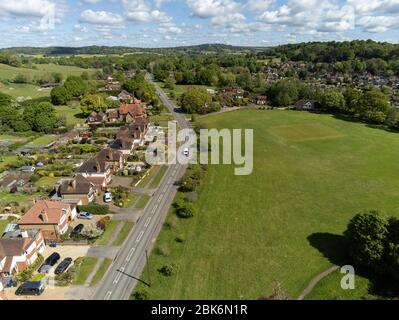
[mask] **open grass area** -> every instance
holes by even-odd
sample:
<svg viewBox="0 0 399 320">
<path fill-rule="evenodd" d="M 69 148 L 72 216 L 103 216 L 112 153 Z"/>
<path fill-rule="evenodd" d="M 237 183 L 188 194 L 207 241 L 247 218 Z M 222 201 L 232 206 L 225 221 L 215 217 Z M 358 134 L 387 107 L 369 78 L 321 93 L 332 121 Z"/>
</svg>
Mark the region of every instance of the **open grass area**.
<svg viewBox="0 0 399 320">
<path fill-rule="evenodd" d="M 103 246 L 108 244 L 110 241 L 116 229 L 121 222 L 122 221 L 111 220 L 104 233 L 96 240 L 95 245 L 99 245 L 99 246 L 103 245 Z"/>
<path fill-rule="evenodd" d="M 157 188 L 165 174 L 168 168 L 168 166 L 161 166 L 158 171 L 155 177 L 151 182 L 149 187 L 152 188 Z"/>
<path fill-rule="evenodd" d="M 51 90 L 47 89 L 43 89 L 38 86 L 30 84 L 15 84 L 17 83 L 6 84 L 0 83 L 0 92 L 7 94 L 14 98 L 23 97 L 27 98 L 29 97 L 33 99 L 43 97 L 50 96 L 50 94 Z"/>
<path fill-rule="evenodd" d="M 75 278 L 73 282 L 73 284 L 78 285 L 83 285 L 85 282 L 87 278 L 92 271 L 96 264 L 98 259 L 98 257 L 83 257 L 80 266 L 78 267 L 78 271 Z"/>
<path fill-rule="evenodd" d="M 105 258 L 101 264 L 99 268 L 95 274 L 90 284 L 90 286 L 94 286 L 99 283 L 108 269 L 112 261 L 108 258 Z"/>
<path fill-rule="evenodd" d="M 18 192 L 19 193 L 0 192 L 0 200 L 6 202 L 14 202 L 18 203 L 19 207 L 24 207 L 31 206 L 33 200 L 44 196 L 46 194 L 40 193 L 29 194 Z"/>
<path fill-rule="evenodd" d="M 51 177 L 43 176 L 45 177 L 41 177 L 35 184 L 36 187 L 51 187 L 55 186 L 56 183 L 61 179 L 63 178 L 59 177 Z"/>
<path fill-rule="evenodd" d="M 210 128 L 249 128 L 254 130 L 254 172 L 247 176 L 234 176 L 234 165 L 210 165 L 207 175 L 198 191 L 198 213 L 192 219 L 178 220 L 172 228 L 163 228 L 155 247 L 166 245 L 170 253 L 165 256 L 154 250 L 150 257 L 152 288 L 146 288 L 151 299 L 256 299 L 262 295 L 270 294 L 275 281 L 279 281 L 292 298 L 297 298 L 313 277 L 335 264 L 342 264 L 345 259 L 342 234 L 351 218 L 361 210 L 379 209 L 399 218 L 399 134 L 373 128 L 361 123 L 343 121 L 332 116 L 291 111 L 273 111 L 241 110 L 209 117 L 202 121 Z M 357 298 L 364 295 L 366 284 L 359 280 L 359 292 L 336 293 L 337 278 L 330 283 L 320 287 L 308 298 Z M 277 130 L 283 126 L 296 131 L 302 125 L 302 139 L 287 139 L 288 128 L 282 133 Z M 161 267 L 175 263 L 178 271 L 170 277 L 162 276 L 157 270 Z M 175 241 L 178 236 L 186 239 L 182 243 Z M 325 137 L 319 140 L 321 127 Z M 138 289 L 145 287 L 139 283 Z M 168 219 L 174 214 L 171 210 Z"/>
<path fill-rule="evenodd" d="M 122 245 L 124 241 L 133 227 L 135 223 L 128 221 L 126 222 L 125 222 L 122 228 L 117 237 L 112 244 L 114 246 L 118 246 Z"/>
<path fill-rule="evenodd" d="M 86 121 L 86 117 L 82 116 L 81 110 L 80 107 L 64 106 L 56 106 L 55 108 L 58 116 L 65 116 L 66 120 L 66 125 L 69 126 L 73 126 L 77 124 L 83 123 Z"/>
<path fill-rule="evenodd" d="M 14 163 L 18 160 L 18 156 L 14 155 L 8 155 L 6 156 L 0 157 L 0 172 L 2 172 L 6 170 L 10 164 Z"/>
<path fill-rule="evenodd" d="M 141 195 L 137 202 L 136 203 L 135 208 L 138 209 L 144 209 L 148 203 L 151 198 L 149 195 Z"/>
<path fill-rule="evenodd" d="M 9 221 L 7 220 L 0 220 L 0 238 L 4 232 L 4 231 L 6 227 L 9 223 Z"/>
<path fill-rule="evenodd" d="M 25 147 L 32 148 L 42 148 L 46 146 L 55 141 L 58 137 L 57 135 L 44 135 L 38 138 L 37 138 L 25 145 Z"/>
</svg>

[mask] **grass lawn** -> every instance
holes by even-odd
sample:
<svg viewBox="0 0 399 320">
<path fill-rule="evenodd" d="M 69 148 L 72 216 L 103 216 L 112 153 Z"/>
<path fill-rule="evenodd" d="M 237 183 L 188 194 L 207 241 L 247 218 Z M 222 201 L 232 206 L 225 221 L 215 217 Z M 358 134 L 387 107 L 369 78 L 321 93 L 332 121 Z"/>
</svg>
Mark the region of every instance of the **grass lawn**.
<svg viewBox="0 0 399 320">
<path fill-rule="evenodd" d="M 97 262 L 98 258 L 99 257 L 83 257 L 82 261 L 78 269 L 78 271 L 75 278 L 73 282 L 73 284 L 78 285 L 83 285 L 85 282 L 87 278 L 92 271 Z"/>
<path fill-rule="evenodd" d="M 19 193 L 0 192 L 0 200 L 7 202 L 14 202 L 18 203 L 20 207 L 24 207 L 31 206 L 33 199 L 37 199 L 45 195 L 45 194 L 40 193 L 36 193 L 31 195 L 24 193 L 17 192 Z"/>
<path fill-rule="evenodd" d="M 36 139 L 25 145 L 25 147 L 36 148 L 41 148 L 46 146 L 55 141 L 58 137 L 59 136 L 53 135 L 44 135 Z"/>
<path fill-rule="evenodd" d="M 141 195 L 137 202 L 136 203 L 135 208 L 138 209 L 144 209 L 151 198 L 150 196 L 146 195 Z"/>
<path fill-rule="evenodd" d="M 122 245 L 124 241 L 133 227 L 135 223 L 127 221 L 129 222 L 125 222 L 122 228 L 117 237 L 112 244 L 114 246 L 118 246 Z"/>
<path fill-rule="evenodd" d="M 160 169 L 160 166 L 154 166 L 150 168 L 146 175 L 140 182 L 137 186 L 137 187 L 142 188 L 146 188 L 150 181 Z"/>
<path fill-rule="evenodd" d="M 36 187 L 51 187 L 55 185 L 62 177 L 41 177 L 35 184 Z"/>
<path fill-rule="evenodd" d="M 136 194 L 132 192 L 130 193 L 129 193 L 128 197 L 124 200 L 123 204 L 123 208 L 128 208 L 132 206 L 134 201 L 136 198 Z"/>
<path fill-rule="evenodd" d="M 95 245 L 99 245 L 99 246 L 103 245 L 103 246 L 108 244 L 114 233 L 116 229 L 121 222 L 122 221 L 111 220 L 105 231 L 101 236 L 101 237 L 96 240 Z"/>
<path fill-rule="evenodd" d="M 291 111 L 275 111 L 242 110 L 208 117 L 202 121 L 210 128 L 254 128 L 254 170 L 250 176 L 234 176 L 234 165 L 210 165 L 207 175 L 198 191 L 198 213 L 192 219 L 178 220 L 176 228 L 162 230 L 155 246 L 167 245 L 171 253 L 167 256 L 160 256 L 155 249 L 150 258 L 153 286 L 147 290 L 151 299 L 256 299 L 260 296 L 271 293 L 274 281 L 279 281 L 283 289 L 296 299 L 313 277 L 330 267 L 332 263 L 341 264 L 345 258 L 342 243 L 342 234 L 351 218 L 359 211 L 373 209 L 383 210 L 389 215 L 399 217 L 399 134 L 372 128 L 364 124 L 339 120 L 332 116 Z M 176 274 L 170 277 L 162 276 L 156 269 L 174 262 L 178 267 Z M 339 296 L 327 288 L 318 290 L 318 297 L 331 298 Z M 180 235 L 187 240 L 181 244 L 174 240 Z M 290 135 L 287 127 L 291 126 L 296 135 Z M 354 292 L 354 298 L 360 295 Z M 360 279 L 359 287 L 363 286 Z"/>
<path fill-rule="evenodd" d="M 64 106 L 56 106 L 55 108 L 58 116 L 62 116 L 61 115 L 66 117 L 67 126 L 73 126 L 77 124 L 84 123 L 86 119 L 86 117 L 82 116 L 80 107 Z"/>
<path fill-rule="evenodd" d="M 93 286 L 97 284 L 101 280 L 108 269 L 112 261 L 108 258 L 105 258 L 101 264 L 100 267 L 95 274 L 90 284 L 90 286 Z"/>
<path fill-rule="evenodd" d="M 157 174 L 153 181 L 151 182 L 149 187 L 152 188 L 157 188 L 165 174 L 168 168 L 167 166 L 161 166 L 157 173 Z"/>
<path fill-rule="evenodd" d="M 13 98 L 24 97 L 30 97 L 33 99 L 43 97 L 50 96 L 50 94 L 51 90 L 47 89 L 43 89 L 38 86 L 30 84 L 14 84 L 16 83 L 6 84 L 0 83 L 0 92 L 7 94 L 13 97 Z"/>
<path fill-rule="evenodd" d="M 0 172 L 2 172 L 7 169 L 8 165 L 9 165 L 16 162 L 18 160 L 18 156 L 14 155 L 8 155 L 6 156 L 0 157 Z"/>
<path fill-rule="evenodd" d="M 33 275 L 31 279 L 28 281 L 40 281 L 47 275 L 40 273 L 36 273 L 38 274 Z"/>
<path fill-rule="evenodd" d="M 1 237 L 6 227 L 9 223 L 9 221 L 7 220 L 0 220 L 0 237 Z"/>
</svg>

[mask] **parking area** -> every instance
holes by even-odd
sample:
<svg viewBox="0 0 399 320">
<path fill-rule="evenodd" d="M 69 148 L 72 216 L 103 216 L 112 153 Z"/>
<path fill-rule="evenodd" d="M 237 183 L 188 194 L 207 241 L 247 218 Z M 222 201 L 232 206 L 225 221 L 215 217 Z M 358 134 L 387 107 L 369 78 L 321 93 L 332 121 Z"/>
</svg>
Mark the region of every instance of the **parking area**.
<svg viewBox="0 0 399 320">
<path fill-rule="evenodd" d="M 73 228 L 80 224 L 82 224 L 86 227 L 85 228 L 96 224 L 99 220 L 105 216 L 106 215 L 93 215 L 93 219 L 90 220 L 77 218 L 73 221 L 71 222 L 70 226 Z"/>
</svg>

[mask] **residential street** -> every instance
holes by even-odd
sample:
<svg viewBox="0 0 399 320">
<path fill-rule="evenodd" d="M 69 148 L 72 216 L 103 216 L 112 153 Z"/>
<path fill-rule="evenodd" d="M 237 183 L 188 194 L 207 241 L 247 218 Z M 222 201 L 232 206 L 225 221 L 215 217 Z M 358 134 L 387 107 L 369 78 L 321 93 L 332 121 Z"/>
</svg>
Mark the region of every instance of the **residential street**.
<svg viewBox="0 0 399 320">
<path fill-rule="evenodd" d="M 174 164 L 169 167 L 161 183 L 148 204 L 139 220 L 123 246 L 118 253 L 116 257 L 93 296 L 92 299 L 99 300 L 124 300 L 128 299 L 134 287 L 139 279 L 143 278 L 141 275 L 146 263 L 146 251 L 150 252 L 162 227 L 163 223 L 177 191 L 177 187 L 174 184 L 184 173 L 186 166 L 179 164 Z M 174 103 L 169 100 L 165 93 L 161 90 L 157 84 L 153 83 L 156 88 L 159 95 L 165 105 L 170 111 L 178 122 L 181 128 L 187 128 L 189 125 L 184 116 L 176 112 L 176 107 Z"/>
</svg>

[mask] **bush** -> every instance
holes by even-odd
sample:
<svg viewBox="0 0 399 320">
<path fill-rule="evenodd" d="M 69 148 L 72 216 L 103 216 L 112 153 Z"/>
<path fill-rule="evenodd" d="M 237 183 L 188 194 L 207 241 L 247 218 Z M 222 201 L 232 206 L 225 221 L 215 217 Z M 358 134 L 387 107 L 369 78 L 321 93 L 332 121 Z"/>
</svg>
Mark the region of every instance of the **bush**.
<svg viewBox="0 0 399 320">
<path fill-rule="evenodd" d="M 189 202 L 181 200 L 176 202 L 172 205 L 175 207 L 176 215 L 181 218 L 190 218 L 194 216 L 196 212 L 196 209 L 194 205 L 190 202 Z"/>
<path fill-rule="evenodd" d="M 40 266 L 43 262 L 44 261 L 44 257 L 40 254 L 38 254 L 38 256 L 34 263 L 29 266 L 23 271 L 16 276 L 16 279 L 19 281 L 24 282 L 28 281 L 32 278 L 33 274 Z"/>
<path fill-rule="evenodd" d="M 159 272 L 165 276 L 170 276 L 174 275 L 176 270 L 176 266 L 173 264 L 169 265 L 166 265 L 158 269 Z"/>
<path fill-rule="evenodd" d="M 81 212 L 88 212 L 94 215 L 103 215 L 108 214 L 110 213 L 109 206 L 107 205 L 92 204 L 90 205 L 86 205 L 78 206 L 78 211 Z"/>
<path fill-rule="evenodd" d="M 109 216 L 105 216 L 107 217 L 104 217 L 97 222 L 97 228 L 98 228 L 102 230 L 106 230 L 106 229 L 109 224 L 111 220 L 111 218 Z"/>
<path fill-rule="evenodd" d="M 134 292 L 132 296 L 134 300 L 141 300 L 139 301 L 145 300 L 149 300 L 149 295 L 147 291 L 145 290 L 139 290 L 135 292 Z"/>
<path fill-rule="evenodd" d="M 185 238 L 182 236 L 177 236 L 175 239 L 176 242 L 180 243 L 184 243 L 185 242 Z"/>
</svg>

